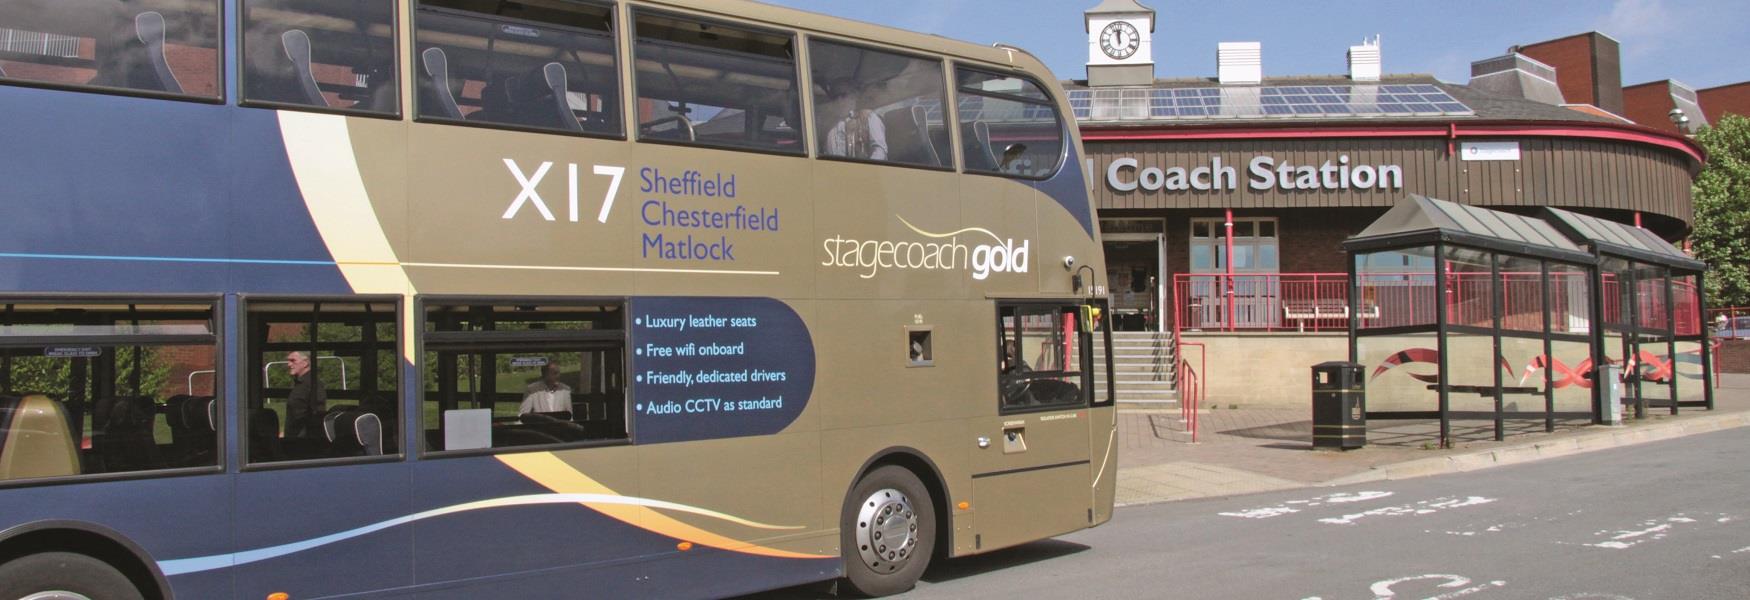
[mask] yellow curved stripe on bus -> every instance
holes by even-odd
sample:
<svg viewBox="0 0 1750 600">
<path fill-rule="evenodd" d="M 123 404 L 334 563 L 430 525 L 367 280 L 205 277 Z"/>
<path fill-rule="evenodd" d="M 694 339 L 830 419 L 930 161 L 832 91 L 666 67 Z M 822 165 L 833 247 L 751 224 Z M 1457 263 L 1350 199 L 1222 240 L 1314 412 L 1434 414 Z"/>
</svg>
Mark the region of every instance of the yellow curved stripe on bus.
<svg viewBox="0 0 1750 600">
<path fill-rule="evenodd" d="M 361 174 L 345 117 L 282 110 L 278 115 L 281 133 L 293 173 L 315 226 L 341 272 L 356 294 L 405 294 L 410 297 L 417 292 L 394 251 L 376 215 Z M 405 310 L 404 331 L 415 331 L 417 326 L 412 310 Z M 414 335 L 402 340 L 406 357 L 414 355 Z"/>
<path fill-rule="evenodd" d="M 672 518 L 648 507 L 631 505 L 609 505 L 585 503 L 590 508 L 619 521 L 672 538 L 718 549 L 768 557 L 820 559 L 837 556 L 802 553 L 766 547 L 734 539 L 701 529 Z M 498 460 L 523 475 L 557 493 L 618 495 L 615 491 L 594 480 L 549 452 L 497 456 Z M 783 529 L 798 528 L 766 525 L 731 517 L 733 521 L 761 528 Z"/>
</svg>

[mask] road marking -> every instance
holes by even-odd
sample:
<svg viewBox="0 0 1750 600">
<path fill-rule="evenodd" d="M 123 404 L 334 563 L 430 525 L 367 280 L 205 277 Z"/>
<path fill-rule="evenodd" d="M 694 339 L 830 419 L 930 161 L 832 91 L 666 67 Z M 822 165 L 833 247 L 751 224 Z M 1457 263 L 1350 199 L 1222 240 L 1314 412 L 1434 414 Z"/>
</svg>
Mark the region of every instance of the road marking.
<svg viewBox="0 0 1750 600">
<path fill-rule="evenodd" d="M 1391 496 L 1394 492 L 1372 491 L 1363 491 L 1352 493 L 1339 493 L 1302 500 L 1292 500 L 1274 506 L 1254 508 L 1235 512 L 1227 512 L 1217 513 L 1221 516 L 1255 519 L 1265 519 L 1299 512 L 1303 509 L 1330 504 L 1343 504 L 1375 500 Z"/>
<path fill-rule="evenodd" d="M 1570 594 L 1552 598 L 1549 600 L 1634 600 L 1633 598 L 1621 595 L 1600 593 L 1587 592 L 1583 593 Z"/>
<path fill-rule="evenodd" d="M 1426 515 L 1452 509 L 1480 505 L 1495 502 L 1496 499 L 1477 496 L 1469 496 L 1463 498 L 1445 497 L 1409 504 L 1387 507 L 1331 518 L 1318 519 L 1322 523 L 1341 525 L 1351 525 L 1364 518 L 1385 516 Z"/>
<path fill-rule="evenodd" d="M 1426 580 L 1445 580 L 1436 586 L 1440 588 L 1463 588 L 1442 594 L 1425 598 L 1424 600 L 1448 600 L 1465 596 L 1493 588 L 1505 587 L 1506 582 L 1498 580 L 1466 588 L 1472 581 L 1467 577 L 1445 574 L 1425 574 L 1375 582 L 1369 589 L 1375 596 L 1374 600 L 1395 600 L 1396 593 L 1393 587 L 1406 582 Z"/>
<path fill-rule="evenodd" d="M 1668 536 L 1675 525 L 1697 523 L 1696 519 L 1686 517 L 1679 513 L 1679 515 L 1660 519 L 1655 519 L 1643 522 L 1638 525 L 1642 529 L 1624 530 L 1607 530 L 1594 533 L 1598 535 L 1613 534 L 1610 540 L 1583 545 L 1608 549 L 1627 549 L 1645 542 L 1661 540 Z"/>
</svg>

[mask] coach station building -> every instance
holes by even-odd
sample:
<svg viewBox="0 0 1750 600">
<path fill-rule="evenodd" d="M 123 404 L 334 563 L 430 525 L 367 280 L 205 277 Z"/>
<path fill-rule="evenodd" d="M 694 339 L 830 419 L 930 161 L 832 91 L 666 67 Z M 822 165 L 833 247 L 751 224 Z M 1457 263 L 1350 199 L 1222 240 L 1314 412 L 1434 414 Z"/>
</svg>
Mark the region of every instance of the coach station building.
<svg viewBox="0 0 1750 600">
<path fill-rule="evenodd" d="M 1395 307 L 1363 301 L 1357 315 L 1347 307 L 1345 240 L 1359 233 L 1398 202 L 1413 194 L 1532 217 L 1545 206 L 1642 228 L 1680 246 L 1693 227 L 1691 182 L 1705 160 L 1701 148 L 1672 128 L 1656 129 L 1625 119 L 1616 42 L 1600 34 L 1584 34 L 1560 45 L 1563 63 L 1579 65 L 1571 75 L 1529 55 L 1535 44 L 1476 61 L 1466 84 L 1442 82 L 1429 75 L 1382 73 L 1382 46 L 1376 38 L 1347 49 L 1348 73 L 1322 76 L 1266 76 L 1264 49 L 1256 42 L 1222 43 L 1215 51 L 1216 78 L 1156 78 L 1152 55 L 1156 13 L 1132 0 L 1107 0 L 1084 14 L 1090 52 L 1086 80 L 1065 81 L 1087 153 L 1086 170 L 1099 211 L 1118 330 L 1157 332 L 1155 339 L 1198 342 L 1189 359 L 1205 352 L 1208 373 L 1200 374 L 1209 396 L 1225 403 L 1305 406 L 1309 395 L 1307 366 L 1344 357 L 1350 319 L 1391 319 Z M 1369 260 L 1402 260 L 1404 269 L 1426 268 L 1415 257 L 1384 255 Z"/>
</svg>

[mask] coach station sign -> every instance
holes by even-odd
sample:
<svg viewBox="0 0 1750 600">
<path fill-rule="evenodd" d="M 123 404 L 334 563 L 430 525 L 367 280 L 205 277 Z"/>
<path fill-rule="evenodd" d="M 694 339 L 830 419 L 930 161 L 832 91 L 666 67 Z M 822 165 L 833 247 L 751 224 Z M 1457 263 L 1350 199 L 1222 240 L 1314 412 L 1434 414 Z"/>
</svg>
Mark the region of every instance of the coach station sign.
<svg viewBox="0 0 1750 600">
<path fill-rule="evenodd" d="M 1253 157 L 1246 164 L 1246 189 L 1257 191 L 1286 190 L 1402 190 L 1404 177 L 1402 167 L 1394 164 L 1381 165 L 1353 164 L 1350 155 L 1340 154 L 1319 164 L 1298 164 L 1266 155 Z M 1125 156 L 1113 159 L 1105 168 L 1105 182 L 1110 189 L 1117 192 L 1148 191 L 1218 191 L 1233 192 L 1241 189 L 1237 165 L 1225 164 L 1222 156 L 1209 156 L 1202 165 L 1189 168 L 1177 166 L 1164 168 L 1144 165 L 1134 157 Z"/>
</svg>

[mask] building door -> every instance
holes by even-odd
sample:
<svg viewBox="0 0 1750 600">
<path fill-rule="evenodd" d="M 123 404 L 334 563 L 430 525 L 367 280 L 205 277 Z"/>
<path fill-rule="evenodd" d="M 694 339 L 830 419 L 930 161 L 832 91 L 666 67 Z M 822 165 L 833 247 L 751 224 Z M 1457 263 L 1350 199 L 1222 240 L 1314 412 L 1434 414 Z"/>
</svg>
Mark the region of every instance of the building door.
<svg viewBox="0 0 1750 600">
<path fill-rule="evenodd" d="M 1223 218 L 1192 219 L 1189 251 L 1191 274 L 1180 290 L 1186 304 L 1183 327 L 1192 329 L 1259 328 L 1279 326 L 1282 315 L 1278 229 L 1276 218 L 1235 218 L 1232 236 L 1232 282 L 1228 281 L 1229 264 L 1227 232 Z"/>
<path fill-rule="evenodd" d="M 1133 233 L 1105 235 L 1103 241 L 1108 281 L 1114 316 L 1114 331 L 1161 331 L 1166 288 L 1162 268 L 1165 263 L 1165 247 L 1163 234 Z"/>
</svg>

